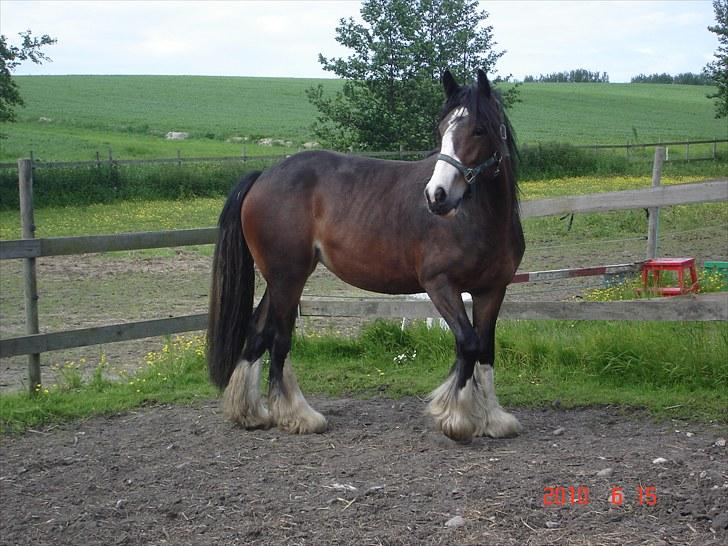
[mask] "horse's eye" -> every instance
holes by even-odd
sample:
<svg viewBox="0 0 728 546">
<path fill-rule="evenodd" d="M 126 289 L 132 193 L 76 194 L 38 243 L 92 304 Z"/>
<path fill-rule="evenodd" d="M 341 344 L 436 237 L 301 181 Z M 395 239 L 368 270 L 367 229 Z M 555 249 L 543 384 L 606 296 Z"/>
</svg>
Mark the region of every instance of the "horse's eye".
<svg viewBox="0 0 728 546">
<path fill-rule="evenodd" d="M 477 127 L 479 128 L 475 128 L 473 134 L 478 137 L 481 137 L 486 135 L 487 134 L 487 130 L 485 128 Z"/>
</svg>

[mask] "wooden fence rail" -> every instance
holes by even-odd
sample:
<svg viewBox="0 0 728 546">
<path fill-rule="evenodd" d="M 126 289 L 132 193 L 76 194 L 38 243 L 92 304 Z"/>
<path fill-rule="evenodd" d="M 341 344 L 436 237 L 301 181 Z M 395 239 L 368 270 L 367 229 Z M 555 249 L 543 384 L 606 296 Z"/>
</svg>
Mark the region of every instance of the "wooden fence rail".
<svg viewBox="0 0 728 546">
<path fill-rule="evenodd" d="M 601 193 L 521 202 L 522 218 L 539 217 L 569 213 L 605 212 L 614 210 L 647 208 L 728 200 L 728 179 L 720 179 L 698 183 L 652 187 L 644 189 Z M 29 258 L 126 250 L 131 250 L 205 244 L 212 244 L 216 241 L 217 228 L 204 228 L 166 231 L 125 233 L 106 235 L 42 238 L 25 240 L 0 241 L 0 259 Z"/>
<path fill-rule="evenodd" d="M 115 159 L 110 148 L 107 157 L 102 159 L 97 151 L 97 159 L 73 161 L 45 161 L 34 159 L 32 163 L 33 168 L 62 168 L 95 167 L 106 165 L 124 166 L 199 163 L 254 162 L 270 162 L 279 161 L 288 154 L 274 154 L 255 156 L 248 155 L 244 152 L 240 155 L 233 156 L 201 157 L 183 157 L 178 149 L 177 157 L 163 158 L 137 159 Z M 673 141 L 654 143 L 604 144 L 580 144 L 573 147 L 590 150 L 633 150 L 638 149 L 645 150 L 649 148 L 672 146 L 686 146 L 686 159 L 689 159 L 689 149 L 691 145 L 712 144 L 712 159 L 716 158 L 717 145 L 728 143 L 728 139 L 722 138 L 709 139 Z M 424 157 L 430 154 L 433 150 L 407 150 L 401 149 L 397 151 L 376 151 L 355 153 L 351 155 L 364 155 L 368 157 L 383 158 Z M 0 169 L 13 169 L 18 166 L 15 162 L 0 162 Z M 534 142 L 524 142 L 520 145 L 525 148 L 536 148 L 542 143 Z"/>
<path fill-rule="evenodd" d="M 498 318 L 524 320 L 587 320 L 612 321 L 728 321 L 728 293 L 720 293 L 701 296 L 688 296 L 637 301 L 595 302 L 526 302 L 504 301 Z M 150 337 L 203 330 L 207 327 L 207 314 L 203 313 L 171 318 L 150 320 L 11 338 L 0 340 L 0 358 Z M 300 301 L 299 316 L 332 318 L 353 317 L 361 318 L 424 319 L 439 315 L 431 301 L 423 299 L 387 298 L 345 298 L 325 297 L 305 298 Z M 466 307 L 471 314 L 472 302 L 465 301 Z"/>
<path fill-rule="evenodd" d="M 37 328 L 37 295 L 34 290 L 35 259 L 39 257 L 208 244 L 216 242 L 217 228 L 211 228 L 72 237 L 34 238 L 32 207 L 32 164 L 30 160 L 19 160 L 18 165 L 24 231 L 22 240 L 0 241 L 0 259 L 23 259 L 25 264 L 26 292 L 27 335 L 0 340 L 0 357 L 28 354 L 31 392 L 40 381 L 40 352 L 198 330 L 206 328 L 207 315 L 201 314 L 41 334 Z M 514 319 L 609 320 L 673 320 L 728 321 L 728 294 L 626 302 L 505 302 L 500 317 Z M 572 213 L 601 212 L 616 210 L 646 208 L 654 211 L 663 206 L 720 201 L 728 201 L 728 178 L 700 183 L 664 186 L 654 184 L 652 188 L 522 202 L 521 209 L 523 218 Z M 419 318 L 435 317 L 437 313 L 430 301 L 413 299 L 354 299 L 319 298 L 301 300 L 300 316 Z M 513 280 L 518 283 L 525 274 L 540 279 L 603 273 L 604 267 L 621 268 L 634 266 L 629 264 L 586 268 L 580 273 L 570 270 L 518 274 Z"/>
</svg>

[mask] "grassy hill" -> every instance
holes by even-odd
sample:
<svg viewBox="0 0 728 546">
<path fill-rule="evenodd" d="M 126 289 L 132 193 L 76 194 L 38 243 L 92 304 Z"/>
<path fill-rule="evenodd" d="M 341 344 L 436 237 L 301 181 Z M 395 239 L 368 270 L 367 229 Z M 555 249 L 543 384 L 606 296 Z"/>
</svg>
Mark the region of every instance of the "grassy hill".
<svg viewBox="0 0 728 546">
<path fill-rule="evenodd" d="M 305 89 L 320 83 L 331 94 L 341 87 L 340 80 L 224 77 L 156 76 L 22 76 L 16 78 L 27 107 L 18 110 L 18 123 L 2 127 L 0 131 L 9 135 L 2 143 L 0 160 L 12 161 L 31 152 L 41 159 L 92 159 L 98 150 L 105 157 L 111 147 L 116 158 L 171 157 L 179 151 L 186 156 L 239 155 L 244 145 L 247 155 L 276 154 L 295 150 L 312 137 L 310 127 L 317 113 L 305 97 Z M 710 87 L 648 84 L 529 84 L 521 87 L 522 102 L 512 109 L 511 117 L 521 142 L 556 141 L 577 144 L 641 142 L 728 137 L 728 123 L 713 118 L 713 104 L 707 97 Z M 291 145 L 271 148 L 256 145 L 263 136 L 292 141 Z M 167 131 L 189 131 L 191 138 L 185 141 L 164 141 Z"/>
</svg>

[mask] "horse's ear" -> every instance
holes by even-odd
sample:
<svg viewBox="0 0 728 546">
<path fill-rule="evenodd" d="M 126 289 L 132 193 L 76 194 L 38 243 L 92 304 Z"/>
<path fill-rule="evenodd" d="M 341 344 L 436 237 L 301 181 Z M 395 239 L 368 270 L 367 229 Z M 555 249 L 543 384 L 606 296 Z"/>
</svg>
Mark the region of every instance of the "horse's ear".
<svg viewBox="0 0 728 546">
<path fill-rule="evenodd" d="M 446 96 L 448 99 L 455 93 L 460 89 L 460 87 L 453 76 L 449 70 L 446 70 L 443 74 L 441 78 L 442 83 L 445 91 Z"/>
<path fill-rule="evenodd" d="M 491 86 L 486 74 L 482 69 L 478 69 L 477 76 L 478 90 L 487 98 L 491 98 Z"/>
</svg>

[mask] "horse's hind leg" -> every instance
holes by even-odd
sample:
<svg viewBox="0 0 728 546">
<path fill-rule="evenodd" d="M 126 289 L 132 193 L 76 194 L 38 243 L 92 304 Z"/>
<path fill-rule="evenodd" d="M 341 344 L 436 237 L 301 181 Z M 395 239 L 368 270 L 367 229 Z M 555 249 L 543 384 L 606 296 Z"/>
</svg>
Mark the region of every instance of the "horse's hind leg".
<svg viewBox="0 0 728 546">
<path fill-rule="evenodd" d="M 496 438 L 516 436 L 523 428 L 515 416 L 505 411 L 500 405 L 497 398 L 494 384 L 495 330 L 498 313 L 505 293 L 505 289 L 482 295 L 473 295 L 473 308 L 474 324 L 482 341 L 481 353 L 478 358 L 479 363 L 475 368 L 475 377 L 485 394 L 485 415 L 475 432 L 475 436 L 488 436 Z"/>
<path fill-rule="evenodd" d="M 228 419 L 250 429 L 271 427 L 270 413 L 263 403 L 260 391 L 260 376 L 263 353 L 271 347 L 273 332 L 272 323 L 269 311 L 270 307 L 270 299 L 266 290 L 253 316 L 249 326 L 241 359 L 237 365 L 223 394 L 223 414 Z"/>
<path fill-rule="evenodd" d="M 269 374 L 269 391 L 268 398 L 272 422 L 282 430 L 293 433 L 321 433 L 327 429 L 327 422 L 324 416 L 312 408 L 302 394 L 288 356 L 291 346 L 291 340 L 299 301 L 306 278 L 299 284 L 290 281 L 278 283 L 277 287 L 271 287 L 271 302 L 275 331 L 271 351 L 271 360 Z"/>
</svg>

